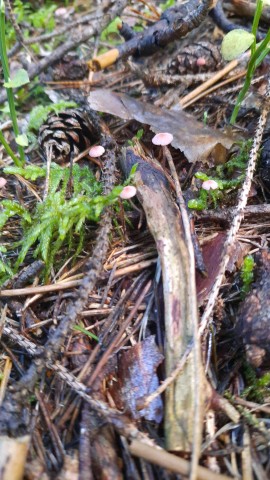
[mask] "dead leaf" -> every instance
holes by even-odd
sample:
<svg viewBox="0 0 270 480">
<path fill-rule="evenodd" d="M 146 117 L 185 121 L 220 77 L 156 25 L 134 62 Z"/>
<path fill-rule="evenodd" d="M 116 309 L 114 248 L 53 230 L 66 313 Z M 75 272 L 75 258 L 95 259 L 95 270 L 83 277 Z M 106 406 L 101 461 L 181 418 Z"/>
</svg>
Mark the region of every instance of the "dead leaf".
<svg viewBox="0 0 270 480">
<path fill-rule="evenodd" d="M 142 417 L 150 421 L 161 422 L 163 415 L 163 407 L 161 397 L 157 397 L 148 407 L 142 410 L 138 410 L 137 407 L 140 403 L 141 399 L 155 391 L 159 385 L 159 381 L 156 372 L 157 367 L 163 360 L 163 356 L 156 345 L 154 336 L 150 336 L 127 351 L 119 357 L 118 366 L 118 382 L 115 383 L 111 393 L 118 408 L 123 408 L 125 412 L 130 414 L 135 419 Z"/>
<path fill-rule="evenodd" d="M 220 163 L 224 161 L 226 150 L 230 149 L 235 140 L 232 138 L 206 126 L 196 120 L 190 115 L 182 111 L 171 111 L 167 109 L 162 109 L 150 104 L 144 103 L 126 95 L 117 93 L 103 89 L 98 89 L 91 92 L 88 98 L 90 106 L 95 110 L 108 113 L 119 117 L 126 120 L 134 119 L 143 124 L 148 124 L 155 133 L 162 132 L 170 132 L 174 136 L 172 146 L 182 151 L 189 162 L 206 161 L 211 155 L 216 163 Z"/>
<path fill-rule="evenodd" d="M 202 246 L 202 254 L 208 277 L 204 277 L 198 272 L 196 272 L 197 299 L 199 307 L 207 299 L 215 281 L 219 270 L 221 260 L 223 253 L 223 249 L 226 238 L 226 232 L 219 232 L 212 238 Z M 250 249 L 250 245 L 244 244 L 236 240 L 230 249 L 230 258 L 226 268 L 226 272 L 232 273 L 242 265 L 243 259 Z"/>
<path fill-rule="evenodd" d="M 225 240 L 226 238 L 226 233 L 220 232 L 213 238 L 212 238 L 206 243 L 202 247 L 202 252 L 203 258 L 207 273 L 207 277 L 203 277 L 199 272 L 196 272 L 197 300 L 200 307 L 207 298 L 216 279 L 218 273 Z"/>
</svg>

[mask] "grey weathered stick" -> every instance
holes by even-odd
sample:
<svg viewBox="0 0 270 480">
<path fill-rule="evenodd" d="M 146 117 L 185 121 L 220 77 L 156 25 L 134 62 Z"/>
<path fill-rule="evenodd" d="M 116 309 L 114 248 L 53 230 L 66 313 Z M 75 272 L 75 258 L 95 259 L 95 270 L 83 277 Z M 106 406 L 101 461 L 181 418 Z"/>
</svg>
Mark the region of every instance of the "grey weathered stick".
<svg viewBox="0 0 270 480">
<path fill-rule="evenodd" d="M 181 225 L 180 213 L 171 196 L 165 176 L 159 166 L 151 160 L 145 161 L 130 149 L 126 149 L 123 154 L 121 162 L 125 174 L 129 173 L 132 166 L 138 162 L 138 166 L 134 179 L 140 201 L 145 212 L 149 228 L 156 242 L 162 268 L 165 314 L 166 345 L 165 349 L 166 365 L 166 377 L 173 371 L 194 335 L 194 320 L 192 302 L 196 300 L 192 298 L 189 271 L 189 257 Z M 196 401 L 202 402 L 202 398 L 196 399 L 194 393 L 194 356 L 192 352 L 188 363 L 185 366 L 182 373 L 166 391 L 165 426 L 166 446 L 169 450 L 190 451 L 193 443 L 193 436 L 194 418 Z M 199 368 L 198 375 L 203 383 L 203 377 Z"/>
</svg>

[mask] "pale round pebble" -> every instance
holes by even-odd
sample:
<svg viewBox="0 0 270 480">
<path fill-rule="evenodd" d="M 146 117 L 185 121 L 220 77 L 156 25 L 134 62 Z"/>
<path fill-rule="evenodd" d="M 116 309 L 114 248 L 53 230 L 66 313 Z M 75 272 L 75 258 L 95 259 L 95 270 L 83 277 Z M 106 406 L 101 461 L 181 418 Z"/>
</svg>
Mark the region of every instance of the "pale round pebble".
<svg viewBox="0 0 270 480">
<path fill-rule="evenodd" d="M 1 177 L 0 178 L 0 188 L 3 188 L 6 184 L 7 182 L 5 178 Z"/>
<path fill-rule="evenodd" d="M 120 198 L 125 199 L 129 199 L 135 196 L 137 192 L 137 191 L 136 187 L 132 186 L 125 186 L 122 191 L 120 195 Z"/>
<path fill-rule="evenodd" d="M 161 132 L 157 134 L 152 138 L 152 143 L 155 145 L 164 146 L 169 145 L 173 140 L 173 136 L 171 133 L 165 132 Z"/>
<path fill-rule="evenodd" d="M 202 189 L 207 190 L 213 190 L 218 189 L 218 183 L 214 180 L 209 179 L 209 180 L 204 181 L 202 184 Z"/>
<path fill-rule="evenodd" d="M 94 146 L 90 149 L 89 154 L 92 158 L 96 158 L 102 156 L 104 154 L 105 150 L 105 148 L 104 147 L 100 145 L 95 145 L 97 146 Z"/>
</svg>

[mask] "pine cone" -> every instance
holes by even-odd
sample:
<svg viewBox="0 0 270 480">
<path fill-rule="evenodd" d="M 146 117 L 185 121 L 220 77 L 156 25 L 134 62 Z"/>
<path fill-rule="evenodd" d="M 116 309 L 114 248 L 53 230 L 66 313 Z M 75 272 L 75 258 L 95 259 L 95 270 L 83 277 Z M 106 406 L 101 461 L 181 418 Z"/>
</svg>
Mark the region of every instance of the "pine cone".
<svg viewBox="0 0 270 480">
<path fill-rule="evenodd" d="M 183 51 L 182 51 L 168 64 L 167 69 L 167 73 L 171 75 L 177 75 L 193 73 L 193 74 L 207 72 L 216 70 L 222 60 L 220 50 L 218 47 L 208 42 L 201 42 L 188 45 Z"/>
<path fill-rule="evenodd" d="M 70 160 L 71 153 L 76 156 L 97 141 L 96 130 L 91 123 L 86 113 L 79 109 L 71 109 L 57 114 L 53 113 L 48 116 L 46 123 L 42 125 L 39 131 L 38 140 L 42 154 L 47 160 L 51 154 L 51 160 L 57 163 L 62 163 Z"/>
</svg>

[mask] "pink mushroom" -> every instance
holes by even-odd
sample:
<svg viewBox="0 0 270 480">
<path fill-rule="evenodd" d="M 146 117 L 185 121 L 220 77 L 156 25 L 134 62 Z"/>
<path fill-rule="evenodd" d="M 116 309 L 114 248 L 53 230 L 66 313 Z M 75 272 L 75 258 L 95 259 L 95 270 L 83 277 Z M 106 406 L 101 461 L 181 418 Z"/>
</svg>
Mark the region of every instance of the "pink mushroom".
<svg viewBox="0 0 270 480">
<path fill-rule="evenodd" d="M 165 146 L 169 145 L 173 140 L 173 135 L 170 133 L 166 132 L 162 132 L 157 134 L 152 138 L 152 142 L 154 145 Z"/>
<path fill-rule="evenodd" d="M 5 178 L 1 177 L 0 178 L 0 188 L 3 188 L 6 184 L 7 182 Z"/>
<path fill-rule="evenodd" d="M 219 188 L 218 185 L 218 183 L 214 180 L 209 179 L 209 180 L 204 181 L 202 184 L 202 189 L 210 191 L 208 190 L 215 190 Z"/>
<path fill-rule="evenodd" d="M 125 186 L 122 191 L 120 195 L 120 198 L 123 199 L 129 199 L 135 196 L 137 192 L 137 191 L 136 187 L 129 185 L 130 186 Z"/>
<path fill-rule="evenodd" d="M 206 65 L 206 59 L 203 57 L 199 57 L 196 62 L 197 66 L 200 66 L 198 67 Z"/>
<path fill-rule="evenodd" d="M 105 151 L 104 147 L 100 145 L 92 146 L 89 152 L 89 156 L 93 158 L 95 158 L 99 157 L 103 155 Z"/>
</svg>

